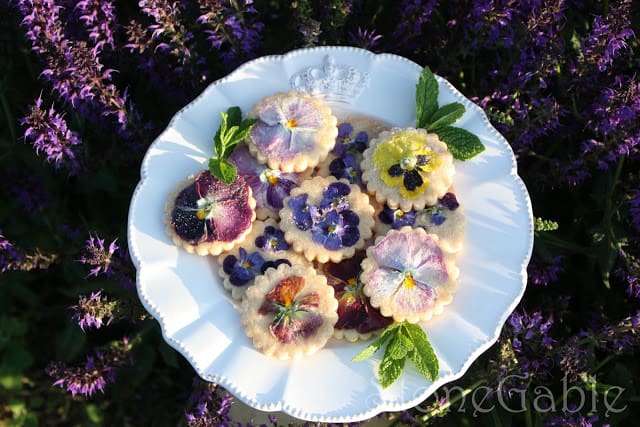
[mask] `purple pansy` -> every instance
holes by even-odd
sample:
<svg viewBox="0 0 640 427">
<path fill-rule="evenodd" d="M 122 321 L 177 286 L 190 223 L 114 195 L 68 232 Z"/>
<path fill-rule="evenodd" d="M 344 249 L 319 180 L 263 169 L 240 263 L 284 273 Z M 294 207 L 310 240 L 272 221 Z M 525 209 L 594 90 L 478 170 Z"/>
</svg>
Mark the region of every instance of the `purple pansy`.
<svg viewBox="0 0 640 427">
<path fill-rule="evenodd" d="M 392 310 L 405 317 L 418 315 L 430 309 L 434 306 L 437 294 L 436 289 L 446 283 L 449 278 L 442 251 L 435 240 L 421 229 L 415 229 L 408 233 L 394 232 L 388 234 L 372 248 L 371 255 L 377 265 L 370 273 L 366 282 L 367 294 L 388 300 L 392 305 Z"/>
<path fill-rule="evenodd" d="M 336 139 L 336 143 L 332 151 L 332 153 L 339 157 L 344 156 L 347 152 L 354 153 L 362 153 L 367 147 L 369 139 L 368 134 L 363 131 L 359 132 L 354 136 L 352 135 L 353 131 L 353 126 L 347 122 L 338 124 L 338 135 Z"/>
<path fill-rule="evenodd" d="M 378 215 L 379 220 L 383 223 L 391 226 L 392 229 L 398 229 L 404 226 L 413 226 L 415 223 L 417 214 L 415 210 L 405 212 L 400 209 L 392 209 L 385 205 L 382 211 Z"/>
<path fill-rule="evenodd" d="M 349 195 L 351 190 L 348 184 L 341 182 L 336 182 L 331 184 L 324 190 L 322 199 L 319 205 L 320 209 L 334 209 L 338 211 L 341 211 L 349 208 L 349 203 L 346 196 Z"/>
<path fill-rule="evenodd" d="M 345 178 L 351 183 L 356 184 L 361 184 L 361 171 L 359 162 L 352 153 L 346 153 L 341 157 L 332 160 L 329 166 L 329 170 L 331 175 L 338 179 Z"/>
<path fill-rule="evenodd" d="M 280 210 L 283 206 L 283 199 L 288 196 L 293 188 L 297 187 L 300 180 L 300 173 L 285 173 L 276 169 L 272 169 L 263 164 L 261 164 L 250 154 L 245 144 L 235 150 L 230 157 L 230 161 L 234 163 L 237 168 L 238 174 L 244 177 L 246 181 L 252 189 L 257 208 L 269 208 L 275 210 Z"/>
<path fill-rule="evenodd" d="M 288 250 L 290 246 L 285 240 L 283 231 L 273 226 L 267 226 L 264 230 L 264 234 L 258 236 L 255 240 L 255 245 L 263 251 L 268 252 L 272 251 L 275 252 L 281 251 Z"/>
<path fill-rule="evenodd" d="M 459 207 L 459 204 L 454 193 L 448 192 L 442 198 L 438 199 L 437 204 L 431 207 L 425 209 L 426 213 L 430 216 L 431 223 L 437 226 L 440 225 L 446 221 L 447 217 L 444 213 L 446 210 L 453 211 Z"/>
<path fill-rule="evenodd" d="M 232 285 L 237 286 L 242 286 L 255 279 L 255 277 L 263 272 L 263 265 L 265 261 L 258 251 L 250 254 L 243 248 L 239 248 L 239 257 L 232 255 L 228 255 L 223 262 L 223 271 L 229 275 L 229 279 Z"/>
<path fill-rule="evenodd" d="M 307 203 L 308 195 L 306 194 L 302 194 L 297 196 L 293 197 L 288 200 L 288 204 L 292 211 L 293 215 L 293 219 L 297 227 L 301 230 L 306 230 L 310 229 L 312 225 L 312 221 L 311 217 Z"/>
<path fill-rule="evenodd" d="M 339 211 L 331 210 L 324 216 L 322 220 L 314 224 L 311 229 L 313 241 L 322 245 L 329 250 L 335 250 L 354 245 L 358 240 L 360 236 L 358 227 L 359 221 L 359 217 L 353 211 L 349 210 Z"/>
</svg>

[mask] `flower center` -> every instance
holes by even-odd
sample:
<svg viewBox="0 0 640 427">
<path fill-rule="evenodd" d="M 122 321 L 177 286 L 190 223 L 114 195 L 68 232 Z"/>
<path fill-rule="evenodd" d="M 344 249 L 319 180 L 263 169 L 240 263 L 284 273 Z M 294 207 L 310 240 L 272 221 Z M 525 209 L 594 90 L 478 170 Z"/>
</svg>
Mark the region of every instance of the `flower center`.
<svg viewBox="0 0 640 427">
<path fill-rule="evenodd" d="M 196 217 L 201 220 L 213 218 L 216 214 L 216 204 L 215 200 L 212 200 L 206 197 L 202 197 L 197 202 L 197 206 L 198 210 L 196 212 Z"/>
<path fill-rule="evenodd" d="M 403 283 L 406 288 L 409 289 L 413 288 L 416 284 L 415 281 L 411 275 L 411 273 L 407 271 L 404 275 L 405 275 Z"/>
<path fill-rule="evenodd" d="M 266 180 L 269 184 L 273 186 L 278 184 L 279 180 L 279 176 L 278 172 L 271 170 L 267 170 L 264 172 Z"/>
<path fill-rule="evenodd" d="M 285 125 L 288 129 L 294 128 L 298 125 L 297 124 L 296 120 L 292 119 L 288 119 Z"/>
<path fill-rule="evenodd" d="M 331 224 L 327 226 L 327 232 L 330 233 L 335 232 L 335 231 L 337 228 L 338 227 L 334 224 Z"/>
<path fill-rule="evenodd" d="M 412 171 L 416 168 L 417 161 L 416 157 L 412 156 L 406 156 L 408 157 L 403 157 L 400 161 L 400 165 L 403 170 Z"/>
</svg>

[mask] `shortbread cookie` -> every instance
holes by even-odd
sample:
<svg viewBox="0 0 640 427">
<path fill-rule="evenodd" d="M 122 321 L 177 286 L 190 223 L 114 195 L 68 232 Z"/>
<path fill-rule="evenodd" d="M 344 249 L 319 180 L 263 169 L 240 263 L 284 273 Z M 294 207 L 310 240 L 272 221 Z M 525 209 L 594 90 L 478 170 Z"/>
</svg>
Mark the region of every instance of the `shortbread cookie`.
<svg viewBox="0 0 640 427">
<path fill-rule="evenodd" d="M 415 220 L 415 225 L 423 228 L 429 233 L 438 235 L 441 248 L 446 252 L 455 253 L 459 252 L 462 248 L 464 243 L 465 235 L 466 218 L 462 207 L 453 192 L 448 192 L 433 206 L 427 207 L 419 212 Z"/>
<path fill-rule="evenodd" d="M 221 254 L 218 258 L 220 266 L 219 273 L 223 281 L 224 288 L 230 291 L 234 299 L 241 299 L 244 295 L 247 288 L 253 285 L 255 278 L 265 272 L 269 268 L 276 268 L 281 264 L 293 265 L 298 264 L 308 264 L 305 258 L 293 251 L 284 238 L 284 234 L 274 219 L 269 219 L 265 221 L 257 220 L 253 223 L 253 229 L 241 244 L 230 252 Z"/>
<path fill-rule="evenodd" d="M 336 117 L 332 113 L 330 108 L 321 100 L 295 91 L 268 96 L 255 105 L 249 116 L 258 120 L 251 130 L 248 140 L 248 146 L 250 151 L 260 163 L 266 163 L 272 169 L 279 169 L 284 172 L 301 172 L 314 167 L 327 157 L 328 153 L 335 146 L 335 139 L 338 133 Z"/>
<path fill-rule="evenodd" d="M 451 302 L 459 271 L 454 262 L 454 255 L 444 252 L 438 244 L 438 237 L 420 228 L 403 227 L 399 230 L 391 230 L 384 236 L 377 238 L 375 244 L 367 249 L 367 257 L 363 260 L 361 278 L 365 295 L 369 296 L 371 305 L 380 309 L 382 315 L 391 317 L 398 322 L 407 321 L 413 323 L 431 319 L 432 315 L 441 313 L 445 305 Z"/>
<path fill-rule="evenodd" d="M 376 209 L 375 216 L 376 220 L 374 231 L 376 236 L 384 235 L 391 229 L 398 229 L 406 226 L 423 228 L 429 233 L 438 235 L 440 247 L 447 252 L 455 253 L 461 250 L 464 245 L 466 220 L 462 208 L 453 192 L 449 191 L 432 206 L 428 206 L 420 210 L 412 210 L 405 212 L 400 209 L 391 209 L 386 204 L 380 209 Z"/>
<path fill-rule="evenodd" d="M 247 290 L 241 306 L 241 320 L 247 334 L 253 341 L 255 347 L 268 356 L 280 359 L 291 359 L 312 354 L 324 346 L 333 333 L 334 326 L 338 319 L 337 310 L 338 304 L 333 295 L 333 288 L 327 284 L 325 277 L 316 273 L 312 266 L 297 265 L 289 266 L 284 264 L 275 269 L 270 269 L 256 279 L 254 285 Z"/>
<path fill-rule="evenodd" d="M 338 179 L 347 179 L 350 183 L 359 185 L 364 189 L 365 187 L 362 181 L 361 174 L 360 163 L 362 159 L 362 154 L 369 144 L 370 140 L 378 135 L 386 127 L 379 121 L 365 116 L 355 115 L 346 118 L 338 123 L 338 134 L 334 148 L 325 160 L 317 167 L 317 176 L 333 176 Z"/>
<path fill-rule="evenodd" d="M 365 255 L 364 251 L 359 251 L 351 258 L 344 260 L 339 263 L 326 263 L 321 265 L 320 269 L 327 279 L 328 284 L 334 288 L 335 296 L 338 301 L 338 321 L 335 326 L 334 337 L 340 339 L 345 339 L 353 343 L 359 339 L 365 340 L 392 323 L 392 319 L 381 315 L 378 309 L 372 307 L 367 296 L 362 292 L 362 282 L 360 281 L 361 263 Z"/>
<path fill-rule="evenodd" d="M 285 234 L 285 238 L 293 247 L 296 252 L 302 253 L 310 261 L 316 260 L 321 263 L 329 261 L 336 262 L 354 255 L 356 250 L 364 247 L 365 240 L 372 236 L 372 229 L 374 224 L 373 209 L 369 202 L 369 197 L 361 191 L 357 185 L 347 183 L 345 179 L 339 181 L 332 177 L 316 177 L 302 183 L 299 187 L 293 189 L 290 196 L 284 201 L 284 206 L 280 213 L 280 226 Z"/>
<path fill-rule="evenodd" d="M 424 129 L 404 128 L 393 128 L 389 131 L 382 132 L 378 137 L 371 140 L 370 145 L 363 154 L 363 160 L 361 164 L 362 178 L 369 192 L 375 195 L 377 201 L 385 203 L 392 209 L 399 208 L 406 212 L 412 209 L 419 210 L 428 205 L 434 205 L 446 192 L 453 182 L 454 171 L 453 158 L 445 143 L 439 140 L 437 135 L 428 133 Z"/>
<path fill-rule="evenodd" d="M 202 255 L 217 255 L 224 251 L 232 249 L 236 244 L 241 243 L 251 231 L 253 222 L 256 216 L 255 211 L 256 203 L 249 185 L 240 176 L 231 184 L 226 184 L 211 175 L 207 169 L 197 175 L 191 176 L 184 182 L 179 185 L 176 191 L 169 195 L 168 202 L 165 207 L 165 221 L 167 232 L 175 244 L 184 248 L 187 252 Z"/>
<path fill-rule="evenodd" d="M 258 162 L 256 158 L 251 155 L 246 144 L 242 144 L 235 149 L 229 159 L 236 167 L 238 172 L 252 188 L 253 196 L 256 200 L 256 213 L 258 219 L 274 218 L 279 219 L 279 211 L 283 206 L 283 199 L 289 195 L 292 189 L 298 186 L 300 182 L 308 177 L 311 170 L 301 173 L 287 173 L 283 172 L 278 169 L 273 169 L 264 164 Z"/>
</svg>

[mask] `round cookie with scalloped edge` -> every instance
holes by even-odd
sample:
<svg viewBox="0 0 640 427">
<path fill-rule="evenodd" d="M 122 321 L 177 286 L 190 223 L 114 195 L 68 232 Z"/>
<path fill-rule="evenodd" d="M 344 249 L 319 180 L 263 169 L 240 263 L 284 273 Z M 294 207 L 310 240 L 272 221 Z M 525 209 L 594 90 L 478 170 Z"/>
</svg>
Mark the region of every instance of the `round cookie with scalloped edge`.
<svg viewBox="0 0 640 427">
<path fill-rule="evenodd" d="M 433 315 L 441 313 L 446 305 L 452 301 L 453 292 L 457 286 L 459 270 L 455 264 L 455 255 L 443 251 L 439 245 L 437 235 L 429 234 L 422 228 L 412 228 L 407 226 L 397 230 L 391 230 L 384 236 L 379 236 L 373 245 L 366 249 L 367 256 L 362 262 L 361 280 L 364 286 L 363 291 L 370 299 L 371 306 L 378 307 L 383 316 L 391 317 L 398 322 L 407 321 L 413 323 L 430 320 Z"/>
<path fill-rule="evenodd" d="M 298 187 L 293 189 L 290 195 L 284 202 L 284 206 L 280 213 L 280 227 L 284 231 L 286 241 L 293 245 L 295 251 L 303 254 L 310 261 L 316 260 L 321 263 L 329 261 L 336 262 L 354 255 L 356 250 L 363 248 L 367 239 L 371 237 L 374 224 L 373 214 L 374 210 L 370 204 L 368 195 L 362 192 L 359 187 L 344 180 L 337 180 L 333 177 L 315 177 L 304 182 Z"/>
<path fill-rule="evenodd" d="M 337 118 L 333 115 L 329 106 L 320 99 L 294 91 L 267 96 L 254 106 L 248 117 L 257 119 L 257 123 L 252 128 L 247 140 L 250 153 L 261 163 L 266 164 L 273 169 L 278 169 L 285 173 L 296 172 L 301 172 L 314 167 L 327 157 L 328 153 L 335 146 L 335 139 L 338 133 L 337 124 Z"/>
<path fill-rule="evenodd" d="M 396 127 L 382 133 L 371 141 L 369 147 L 364 151 L 361 166 L 363 179 L 369 192 L 374 195 L 378 202 L 385 203 L 392 209 L 400 208 L 404 211 L 417 210 L 436 203 L 438 198 L 444 195 L 453 182 L 454 171 L 453 157 L 444 142 L 440 141 L 437 135 L 429 133 L 422 129 Z"/>
<path fill-rule="evenodd" d="M 276 269 L 268 269 L 264 275 L 257 277 L 253 286 L 247 289 L 240 310 L 240 318 L 247 334 L 252 340 L 255 347 L 266 355 L 278 359 L 294 359 L 313 354 L 325 345 L 333 334 L 334 326 L 338 319 L 337 310 L 338 303 L 333 295 L 333 288 L 327 284 L 325 277 L 317 273 L 312 266 L 298 265 L 290 266 L 283 264 Z"/>
<path fill-rule="evenodd" d="M 184 181 L 178 184 L 176 190 L 171 193 L 165 206 L 164 219 L 167 233 L 175 244 L 183 248 L 188 252 L 200 255 L 217 255 L 234 247 L 243 241 L 251 231 L 256 216 L 255 209 L 256 203 L 249 185 L 240 177 L 231 184 L 227 184 L 212 176 L 208 170 L 204 170 L 195 175 L 191 175 Z"/>
<path fill-rule="evenodd" d="M 239 300 L 244 296 L 246 289 L 253 285 L 256 277 L 263 274 L 268 268 L 276 268 L 281 264 L 295 265 L 299 264 L 303 265 L 310 264 L 304 257 L 294 251 L 284 238 L 284 234 L 275 220 L 268 219 L 264 221 L 260 220 L 254 221 L 252 230 L 242 243 L 236 246 L 233 250 L 220 254 L 218 261 L 220 265 L 218 272 L 221 277 L 224 288 L 231 292 L 233 298 Z"/>
</svg>

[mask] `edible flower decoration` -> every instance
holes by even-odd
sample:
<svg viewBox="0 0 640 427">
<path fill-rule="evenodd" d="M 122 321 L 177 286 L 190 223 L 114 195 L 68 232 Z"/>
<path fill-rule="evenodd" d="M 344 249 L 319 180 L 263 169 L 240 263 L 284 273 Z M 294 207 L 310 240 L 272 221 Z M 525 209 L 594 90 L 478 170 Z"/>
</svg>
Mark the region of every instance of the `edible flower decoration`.
<svg viewBox="0 0 640 427">
<path fill-rule="evenodd" d="M 364 256 L 364 252 L 360 252 L 353 257 L 337 263 L 325 263 L 322 268 L 328 282 L 334 289 L 335 296 L 338 301 L 338 321 L 335 326 L 338 329 L 352 329 L 363 334 L 382 329 L 392 323 L 392 318 L 383 317 L 378 310 L 370 305 L 368 298 L 362 291 L 363 283 L 358 279 L 361 271 L 360 264 Z"/>
<path fill-rule="evenodd" d="M 440 156 L 428 147 L 425 143 L 425 135 L 413 132 L 401 132 L 392 136 L 390 140 L 383 142 L 377 146 L 373 154 L 373 163 L 379 171 L 381 180 L 388 186 L 393 187 L 397 186 L 401 195 L 408 198 L 418 197 L 430 184 L 429 173 L 438 169 L 441 164 Z"/>
<path fill-rule="evenodd" d="M 448 192 L 443 197 L 439 199 L 436 205 L 425 209 L 426 213 L 429 215 L 430 221 L 433 225 L 440 225 L 444 223 L 448 217 L 444 214 L 445 210 L 454 211 L 459 207 L 459 203 L 454 193 Z"/>
<path fill-rule="evenodd" d="M 239 248 L 239 257 L 232 255 L 226 256 L 223 262 L 223 271 L 229 275 L 229 279 L 232 285 L 237 286 L 242 286 L 255 279 L 256 275 L 263 274 L 263 266 L 265 262 L 260 253 L 256 252 L 249 254 L 247 252 L 244 248 Z"/>
<path fill-rule="evenodd" d="M 398 229 L 404 226 L 412 226 L 416 223 L 417 212 L 413 210 L 405 212 L 400 209 L 392 209 L 385 205 L 382 211 L 378 215 L 379 220 L 383 223 L 391 226 L 392 229 Z"/>
<path fill-rule="evenodd" d="M 243 177 L 252 189 L 257 208 L 269 208 L 277 211 L 283 207 L 283 199 L 288 196 L 293 188 L 297 187 L 301 179 L 299 173 L 286 173 L 276 169 L 272 169 L 265 165 L 258 162 L 250 153 L 245 144 L 235 150 L 229 159 L 235 164 L 238 174 Z"/>
<path fill-rule="evenodd" d="M 373 259 L 375 265 L 371 271 L 367 271 L 367 277 L 362 279 L 365 284 L 364 291 L 371 299 L 373 305 L 379 307 L 385 316 L 388 310 L 398 322 L 408 318 L 416 318 L 434 307 L 437 296 L 437 289 L 450 281 L 442 251 L 434 238 L 421 229 L 413 229 L 407 233 L 392 230 L 369 250 L 367 255 Z"/>
<path fill-rule="evenodd" d="M 331 175 L 338 179 L 345 178 L 351 183 L 361 185 L 362 181 L 361 177 L 362 173 L 360 167 L 360 163 L 352 153 L 346 153 L 330 162 L 329 167 L 330 176 Z"/>
<path fill-rule="evenodd" d="M 258 109 L 257 114 L 258 121 L 253 127 L 250 134 L 253 141 L 265 155 L 280 158 L 291 158 L 301 152 L 308 152 L 314 150 L 316 142 L 316 132 L 325 125 L 322 113 L 311 99 L 290 96 L 282 99 L 263 103 Z"/>
<path fill-rule="evenodd" d="M 288 205 L 292 210 L 294 222 L 299 230 L 311 230 L 312 240 L 330 250 L 337 250 L 341 248 L 355 245 L 360 238 L 360 234 L 358 226 L 360 221 L 358 215 L 350 209 L 350 205 L 346 196 L 351 192 L 350 188 L 346 183 L 336 182 L 329 185 L 323 193 L 323 197 L 318 205 L 308 204 L 308 195 L 304 193 L 288 199 Z"/>
<path fill-rule="evenodd" d="M 260 248 L 263 252 L 277 252 L 290 249 L 290 245 L 285 241 L 283 231 L 273 226 L 270 225 L 264 228 L 264 234 L 256 237 L 255 242 L 256 247 Z"/>
<path fill-rule="evenodd" d="M 322 316 L 313 310 L 319 306 L 320 297 L 315 291 L 302 296 L 298 296 L 305 284 L 305 278 L 297 276 L 289 276 L 281 280 L 266 296 L 258 311 L 262 315 L 273 315 L 269 328 L 272 335 L 280 342 L 286 344 L 294 343 L 301 338 L 311 337 L 323 323 Z"/>
<path fill-rule="evenodd" d="M 343 122 L 338 125 L 338 135 L 336 139 L 336 143 L 332 151 L 332 153 L 339 157 L 344 156 L 346 152 L 355 153 L 362 153 L 367 147 L 369 140 L 368 134 L 365 131 L 361 131 L 354 135 L 353 134 L 354 129 L 351 123 L 347 122 Z"/>
<path fill-rule="evenodd" d="M 231 184 L 226 184 L 214 177 L 207 171 L 203 171 L 195 178 L 194 182 L 181 191 L 176 198 L 171 217 L 172 224 L 179 237 L 191 244 L 196 244 L 209 241 L 231 241 L 237 237 L 238 231 L 245 229 L 249 226 L 252 216 L 252 208 L 249 203 L 249 188 L 243 179 L 237 179 Z"/>
</svg>

